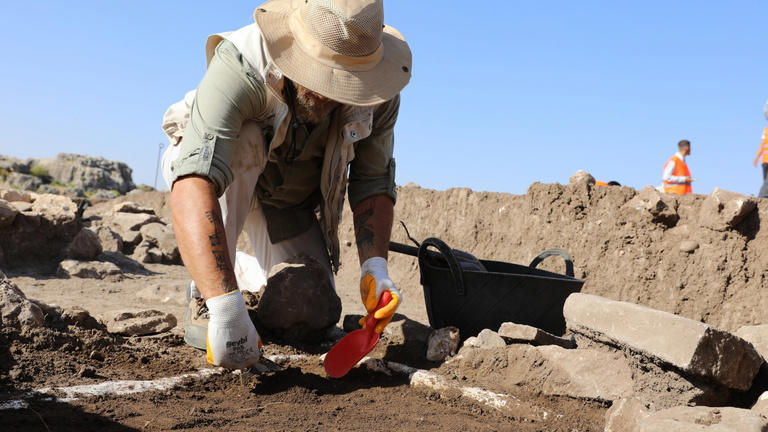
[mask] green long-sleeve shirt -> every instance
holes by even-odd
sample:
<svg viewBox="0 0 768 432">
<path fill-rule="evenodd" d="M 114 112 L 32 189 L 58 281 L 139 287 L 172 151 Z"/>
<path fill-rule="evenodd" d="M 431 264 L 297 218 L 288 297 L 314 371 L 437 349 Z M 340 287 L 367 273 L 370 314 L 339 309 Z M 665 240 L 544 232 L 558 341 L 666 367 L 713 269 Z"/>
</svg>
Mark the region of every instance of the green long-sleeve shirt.
<svg viewBox="0 0 768 432">
<path fill-rule="evenodd" d="M 215 183 L 220 196 L 233 180 L 232 162 L 237 156 L 237 144 L 241 127 L 245 120 L 266 120 L 271 114 L 267 96 L 268 90 L 259 71 L 253 69 L 231 42 L 224 40 L 219 45 L 198 88 L 182 141 L 179 158 L 172 164 L 174 180 L 182 176 L 194 174 L 205 176 Z M 270 159 L 258 181 L 256 193 L 267 217 L 271 238 L 274 242 L 297 235 L 307 229 L 314 216 L 313 211 L 320 201 L 319 185 L 327 133 L 341 133 L 329 130 L 330 117 L 312 126 L 311 133 L 301 127 L 295 129 L 294 146 L 287 142 L 270 150 Z M 355 143 L 355 157 L 351 162 L 347 189 L 351 207 L 371 196 L 385 194 L 396 200 L 394 176 L 395 166 L 393 155 L 394 137 L 393 129 L 398 118 L 399 95 L 374 110 L 372 131 L 370 136 Z M 265 142 L 269 143 L 270 130 L 263 130 Z M 290 130 L 286 135 L 286 140 L 290 140 L 292 135 Z"/>
</svg>

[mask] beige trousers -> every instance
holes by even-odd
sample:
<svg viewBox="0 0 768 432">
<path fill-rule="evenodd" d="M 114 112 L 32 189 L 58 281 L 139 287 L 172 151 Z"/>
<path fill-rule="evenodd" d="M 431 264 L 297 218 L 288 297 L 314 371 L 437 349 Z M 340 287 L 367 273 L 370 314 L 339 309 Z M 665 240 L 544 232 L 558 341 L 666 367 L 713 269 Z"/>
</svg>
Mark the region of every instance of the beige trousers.
<svg viewBox="0 0 768 432">
<path fill-rule="evenodd" d="M 266 164 L 266 153 L 262 134 L 259 126 L 254 122 L 246 121 L 243 125 L 237 146 L 238 152 L 233 161 L 234 180 L 219 199 L 229 251 L 230 258 L 235 264 L 235 273 L 240 290 L 256 291 L 265 286 L 269 272 L 274 265 L 281 263 L 301 253 L 310 255 L 325 266 L 333 287 L 333 278 L 326 248 L 323 241 L 319 223 L 315 223 L 308 231 L 294 238 L 272 244 L 267 233 L 265 216 L 255 195 L 255 186 Z M 173 177 L 170 164 L 179 156 L 179 145 L 171 145 L 164 153 L 161 164 L 163 176 L 170 190 Z M 236 249 L 237 240 L 242 230 L 246 233 L 255 255 L 251 255 Z"/>
</svg>

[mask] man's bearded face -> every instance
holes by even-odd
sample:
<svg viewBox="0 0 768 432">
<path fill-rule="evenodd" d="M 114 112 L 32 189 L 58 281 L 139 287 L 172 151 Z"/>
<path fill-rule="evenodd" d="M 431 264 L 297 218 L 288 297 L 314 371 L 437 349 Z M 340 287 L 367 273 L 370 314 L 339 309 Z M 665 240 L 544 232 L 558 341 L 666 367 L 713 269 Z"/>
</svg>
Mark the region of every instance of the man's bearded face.
<svg viewBox="0 0 768 432">
<path fill-rule="evenodd" d="M 296 83 L 292 83 L 295 89 L 295 109 L 297 120 L 300 122 L 317 123 L 329 115 L 330 113 L 339 103 L 312 91 Z"/>
</svg>

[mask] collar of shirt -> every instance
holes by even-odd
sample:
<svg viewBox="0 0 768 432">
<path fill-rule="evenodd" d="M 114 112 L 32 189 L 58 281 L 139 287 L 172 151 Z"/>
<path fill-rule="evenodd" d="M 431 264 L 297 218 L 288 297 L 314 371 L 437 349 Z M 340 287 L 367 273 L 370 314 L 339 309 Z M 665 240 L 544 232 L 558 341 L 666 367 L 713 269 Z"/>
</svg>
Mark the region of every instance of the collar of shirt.
<svg viewBox="0 0 768 432">
<path fill-rule="evenodd" d="M 674 155 L 676 156 L 681 160 L 684 162 L 685 162 L 685 156 L 683 156 L 679 151 Z"/>
</svg>

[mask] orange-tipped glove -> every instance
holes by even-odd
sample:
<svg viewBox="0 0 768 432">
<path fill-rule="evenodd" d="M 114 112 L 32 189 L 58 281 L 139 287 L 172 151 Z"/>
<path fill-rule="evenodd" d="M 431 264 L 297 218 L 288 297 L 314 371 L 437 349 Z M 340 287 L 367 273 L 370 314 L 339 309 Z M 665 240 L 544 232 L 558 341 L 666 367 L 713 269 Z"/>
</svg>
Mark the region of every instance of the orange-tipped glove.
<svg viewBox="0 0 768 432">
<path fill-rule="evenodd" d="M 376 333 L 381 333 L 391 320 L 402 299 L 401 294 L 393 282 L 388 276 L 386 259 L 379 257 L 371 257 L 362 264 L 361 271 L 361 278 L 360 287 L 361 299 L 369 315 L 373 312 L 375 320 L 378 320 L 375 329 Z M 383 291 L 389 291 L 392 296 L 392 300 L 381 308 L 376 310 L 377 305 Z M 361 326 L 365 326 L 366 316 L 360 322 Z"/>
<path fill-rule="evenodd" d="M 259 336 L 248 314 L 242 293 L 238 290 L 229 293 L 210 298 L 206 301 L 210 318 L 207 331 L 207 361 L 211 364 L 231 369 L 240 369 L 250 367 L 259 363 L 261 356 L 261 345 Z"/>
</svg>

